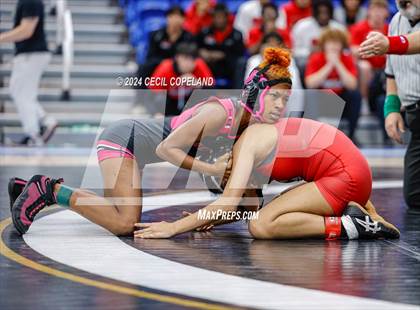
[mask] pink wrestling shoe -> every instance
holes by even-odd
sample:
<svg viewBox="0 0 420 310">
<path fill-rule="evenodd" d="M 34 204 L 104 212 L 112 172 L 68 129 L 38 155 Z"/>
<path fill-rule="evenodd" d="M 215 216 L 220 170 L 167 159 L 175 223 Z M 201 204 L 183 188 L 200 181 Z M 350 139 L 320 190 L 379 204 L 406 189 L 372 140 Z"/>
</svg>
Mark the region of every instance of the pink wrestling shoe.
<svg viewBox="0 0 420 310">
<path fill-rule="evenodd" d="M 17 231 L 21 234 L 26 233 L 33 221 L 36 215 L 45 207 L 56 203 L 56 197 L 54 193 L 54 185 L 62 182 L 62 179 L 51 179 L 42 175 L 34 175 L 27 183 L 23 189 L 21 194 L 18 196 L 13 205 L 11 210 L 13 223 Z"/>
<path fill-rule="evenodd" d="M 10 203 L 10 210 L 12 210 L 12 207 L 14 203 L 18 197 L 22 192 L 24 188 L 27 183 L 27 181 L 23 179 L 16 177 L 14 177 L 9 180 L 8 187 L 8 191 Z"/>
</svg>

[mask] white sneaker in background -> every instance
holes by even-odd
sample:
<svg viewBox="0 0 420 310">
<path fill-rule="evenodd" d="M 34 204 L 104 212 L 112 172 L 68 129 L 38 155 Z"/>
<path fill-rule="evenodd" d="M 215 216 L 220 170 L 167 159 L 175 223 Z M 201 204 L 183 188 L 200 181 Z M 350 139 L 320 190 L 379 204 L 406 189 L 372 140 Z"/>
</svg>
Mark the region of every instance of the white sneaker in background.
<svg viewBox="0 0 420 310">
<path fill-rule="evenodd" d="M 43 141 L 42 137 L 38 136 L 34 136 L 36 137 L 29 137 L 26 144 L 29 147 L 41 147 L 45 145 L 44 141 Z"/>
<path fill-rule="evenodd" d="M 42 123 L 40 131 L 41 137 L 43 141 L 43 143 L 47 143 L 50 139 L 58 126 L 58 124 L 57 120 L 49 116 L 46 116 L 42 121 Z"/>
<path fill-rule="evenodd" d="M 366 115 L 370 115 L 371 114 L 368 101 L 366 99 L 362 99 L 361 106 L 361 115 L 366 116 Z"/>
</svg>

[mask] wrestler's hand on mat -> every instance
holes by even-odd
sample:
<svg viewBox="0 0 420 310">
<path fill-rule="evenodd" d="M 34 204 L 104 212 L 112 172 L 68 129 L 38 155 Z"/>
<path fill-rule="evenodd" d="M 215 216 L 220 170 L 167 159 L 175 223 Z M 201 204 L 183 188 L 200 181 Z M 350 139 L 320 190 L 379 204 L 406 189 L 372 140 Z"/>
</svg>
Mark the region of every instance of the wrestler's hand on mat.
<svg viewBox="0 0 420 310">
<path fill-rule="evenodd" d="M 141 223 L 137 223 L 133 225 L 139 229 L 134 232 L 134 238 L 153 239 L 158 239 L 169 238 L 175 235 L 175 227 L 173 223 L 166 222 L 162 221 L 163 222 Z"/>
<path fill-rule="evenodd" d="M 383 55 L 388 51 L 389 47 L 389 41 L 387 37 L 381 33 L 377 32 L 370 32 L 367 36 L 367 38 L 360 46 L 358 51 L 361 58 L 368 58 L 377 55 Z"/>
<path fill-rule="evenodd" d="M 204 225 L 200 227 L 197 227 L 195 230 L 195 231 L 200 232 L 207 231 L 211 230 L 214 226 L 213 224 L 206 224 L 208 225 Z M 192 213 L 189 212 L 184 210 L 183 212 L 182 210 L 182 217 L 186 217 L 192 214 Z"/>
<path fill-rule="evenodd" d="M 230 173 L 230 171 L 232 167 L 232 158 L 231 153 L 225 153 L 225 154 L 217 158 L 217 159 L 213 165 L 213 175 L 215 176 L 219 176 L 223 177 L 224 174 L 228 172 Z"/>
<path fill-rule="evenodd" d="M 401 144 L 403 144 L 403 139 L 402 141 L 401 133 L 405 132 L 404 122 L 402 117 L 400 113 L 394 112 L 392 112 L 386 117 L 385 122 L 385 128 L 387 133 L 390 138 L 397 142 Z"/>
</svg>

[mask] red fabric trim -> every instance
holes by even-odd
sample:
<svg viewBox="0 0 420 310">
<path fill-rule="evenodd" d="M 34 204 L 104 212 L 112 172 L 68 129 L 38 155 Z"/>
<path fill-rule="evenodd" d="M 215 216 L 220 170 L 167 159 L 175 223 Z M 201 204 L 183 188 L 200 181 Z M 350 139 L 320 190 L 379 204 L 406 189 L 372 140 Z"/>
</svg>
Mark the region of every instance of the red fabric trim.
<svg viewBox="0 0 420 310">
<path fill-rule="evenodd" d="M 396 54 L 401 55 L 406 53 L 408 49 L 409 45 L 409 43 L 407 37 L 403 35 L 399 35 L 401 36 L 391 36 L 387 37 L 389 41 L 389 48 L 387 53 L 390 54 Z"/>
<path fill-rule="evenodd" d="M 324 218 L 325 222 L 325 236 L 326 240 L 338 240 L 341 235 L 341 218 L 339 217 L 326 217 Z"/>
</svg>

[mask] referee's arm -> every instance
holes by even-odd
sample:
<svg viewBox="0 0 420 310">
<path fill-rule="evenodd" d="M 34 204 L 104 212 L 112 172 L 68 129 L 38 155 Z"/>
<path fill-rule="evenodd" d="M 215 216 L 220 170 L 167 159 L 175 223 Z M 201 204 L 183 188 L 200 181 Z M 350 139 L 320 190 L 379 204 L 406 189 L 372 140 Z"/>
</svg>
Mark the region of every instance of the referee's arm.
<svg viewBox="0 0 420 310">
<path fill-rule="evenodd" d="M 395 78 L 393 77 L 388 76 L 386 80 L 386 92 L 387 96 L 390 95 L 398 95 L 398 91 L 397 86 L 395 80 Z"/>
<path fill-rule="evenodd" d="M 420 31 L 416 31 L 406 36 L 408 40 L 409 44 L 406 54 L 416 54 L 420 53 Z"/>
<path fill-rule="evenodd" d="M 401 133 L 405 131 L 404 122 L 399 110 L 400 104 L 398 96 L 398 91 L 396 83 L 393 77 L 388 76 L 386 82 L 386 90 L 387 96 L 384 107 L 385 121 L 385 128 L 387 133 L 389 137 L 398 143 L 403 144 Z M 398 102 L 398 109 L 395 108 Z"/>
<path fill-rule="evenodd" d="M 388 54 L 420 54 L 420 30 L 406 35 L 386 36 L 383 34 L 375 31 L 370 33 L 369 33 L 366 39 L 360 46 L 358 50 L 359 54 L 362 58 L 368 58 L 374 56 Z"/>
</svg>

